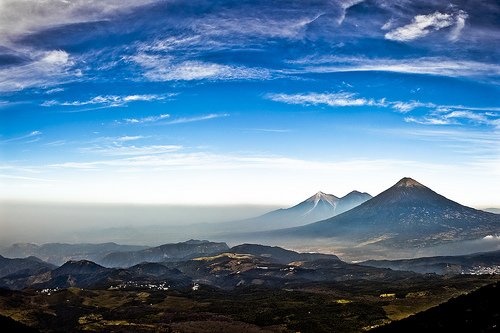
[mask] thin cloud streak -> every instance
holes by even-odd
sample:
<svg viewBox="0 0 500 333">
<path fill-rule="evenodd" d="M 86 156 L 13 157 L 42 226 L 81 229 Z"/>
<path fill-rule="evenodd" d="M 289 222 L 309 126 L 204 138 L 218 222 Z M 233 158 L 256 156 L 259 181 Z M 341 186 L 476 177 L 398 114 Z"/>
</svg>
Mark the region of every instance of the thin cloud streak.
<svg viewBox="0 0 500 333">
<path fill-rule="evenodd" d="M 155 116 L 151 116 L 140 118 L 128 118 L 124 119 L 124 122 L 130 124 L 140 124 L 156 122 L 170 118 L 170 114 L 162 114 Z"/>
<path fill-rule="evenodd" d="M 199 116 L 191 117 L 187 117 L 174 119 L 170 121 L 165 121 L 157 124 L 162 125 L 170 125 L 187 123 L 196 122 L 214 119 L 219 118 L 223 118 L 228 117 L 231 115 L 227 113 L 223 113 L 221 114 L 211 114 Z"/>
<path fill-rule="evenodd" d="M 464 121 L 496 127 L 500 129 L 500 114 L 498 114 L 499 108 L 495 107 L 471 107 L 460 105 L 440 105 L 428 102 L 413 101 L 389 101 L 385 99 L 376 100 L 359 97 L 354 93 L 338 92 L 336 93 L 325 93 L 277 94 L 273 93 L 265 95 L 264 97 L 273 101 L 289 104 L 308 106 L 325 105 L 332 107 L 353 107 L 370 106 L 387 108 L 391 108 L 397 112 L 406 114 L 416 109 L 423 109 L 427 111 L 427 115 L 420 118 L 413 116 L 408 116 L 404 118 L 404 122 L 426 125 L 462 125 Z M 479 111 L 488 111 L 486 112 L 477 112 Z"/>
<path fill-rule="evenodd" d="M 7 143 L 12 142 L 19 141 L 35 137 L 37 137 L 43 134 L 41 131 L 35 130 L 37 131 L 33 131 L 28 134 L 16 137 L 10 138 L 11 139 L 0 140 L 0 143 Z"/>
<path fill-rule="evenodd" d="M 453 77 L 478 77 L 493 78 L 500 75 L 500 65 L 493 63 L 488 63 L 469 60 L 462 60 L 440 57 L 429 57 L 406 59 L 373 58 L 359 57 L 341 57 L 333 56 L 315 57 L 313 56 L 289 61 L 290 64 L 305 65 L 303 68 L 299 68 L 285 71 L 290 74 L 311 73 L 332 73 L 372 71 L 391 72 L 406 74 L 422 74 Z"/>
<path fill-rule="evenodd" d="M 101 147 L 84 148 L 80 150 L 85 153 L 94 153 L 103 155 L 108 156 L 128 156 L 151 155 L 162 154 L 174 152 L 181 150 L 184 147 L 177 145 L 157 145 L 137 146 L 133 145 L 127 146 L 115 145 L 117 146 Z"/>
<path fill-rule="evenodd" d="M 174 94 L 165 94 L 161 95 L 155 94 L 137 94 L 135 95 L 128 95 L 124 96 L 112 95 L 96 96 L 88 100 L 78 101 L 69 101 L 61 102 L 54 100 L 45 101 L 40 105 L 47 107 L 59 105 L 60 106 L 72 106 L 74 107 L 90 105 L 99 105 L 105 107 L 115 107 L 124 106 L 131 102 L 144 101 L 148 102 L 155 101 L 159 101 L 167 99 L 176 95 Z"/>
</svg>

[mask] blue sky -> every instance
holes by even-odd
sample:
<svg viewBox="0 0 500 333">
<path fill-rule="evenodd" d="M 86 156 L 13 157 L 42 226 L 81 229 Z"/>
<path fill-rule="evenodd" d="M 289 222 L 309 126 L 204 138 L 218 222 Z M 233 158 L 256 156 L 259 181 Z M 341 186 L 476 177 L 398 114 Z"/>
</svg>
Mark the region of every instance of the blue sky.
<svg viewBox="0 0 500 333">
<path fill-rule="evenodd" d="M 376 194 L 403 177 L 411 176 L 452 199 L 475 207 L 500 206 L 500 93 L 500 8 L 496 1 L 397 1 L 217 1 L 61 1 L 1 0 L 0 7 L 0 198 L 10 200 L 27 200 L 193 204 L 292 204 L 319 190 L 341 196 L 354 189 Z"/>
</svg>

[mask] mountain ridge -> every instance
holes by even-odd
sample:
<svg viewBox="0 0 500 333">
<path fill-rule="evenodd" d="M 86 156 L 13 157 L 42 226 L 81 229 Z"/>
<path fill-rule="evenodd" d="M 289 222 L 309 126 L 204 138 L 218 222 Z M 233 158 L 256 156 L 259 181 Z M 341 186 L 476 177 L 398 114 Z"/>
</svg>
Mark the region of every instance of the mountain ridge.
<svg viewBox="0 0 500 333">
<path fill-rule="evenodd" d="M 415 245 L 429 244 L 434 242 L 480 238 L 500 231 L 500 215 L 482 211 L 464 206 L 441 195 L 411 178 L 406 177 L 371 199 L 348 211 L 331 218 L 299 227 L 277 230 L 269 232 L 270 236 L 307 237 L 323 238 L 332 237 L 348 237 L 360 242 L 377 237 L 383 237 L 404 246 L 406 242 Z M 391 241 L 382 240 L 387 244 Z"/>
<path fill-rule="evenodd" d="M 371 194 L 354 190 L 341 197 L 340 197 L 320 191 L 297 204 L 288 208 L 281 208 L 256 217 L 237 221 L 223 223 L 226 233 L 231 235 L 235 233 L 261 231 L 300 226 L 325 219 L 345 212 L 372 198 Z"/>
</svg>

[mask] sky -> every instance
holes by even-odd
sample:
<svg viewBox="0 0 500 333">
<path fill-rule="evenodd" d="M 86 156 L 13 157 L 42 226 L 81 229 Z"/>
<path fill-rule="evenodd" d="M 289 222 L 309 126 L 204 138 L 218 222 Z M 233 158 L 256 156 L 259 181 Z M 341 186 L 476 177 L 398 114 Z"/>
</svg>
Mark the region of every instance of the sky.
<svg viewBox="0 0 500 333">
<path fill-rule="evenodd" d="M 320 190 L 341 196 L 355 189 L 376 195 L 407 175 L 455 201 L 474 207 L 500 207 L 500 6 L 497 1 L 301 1 L 44 0 L 0 0 L 0 201 L 26 201 L 200 205 L 293 205 Z"/>
</svg>

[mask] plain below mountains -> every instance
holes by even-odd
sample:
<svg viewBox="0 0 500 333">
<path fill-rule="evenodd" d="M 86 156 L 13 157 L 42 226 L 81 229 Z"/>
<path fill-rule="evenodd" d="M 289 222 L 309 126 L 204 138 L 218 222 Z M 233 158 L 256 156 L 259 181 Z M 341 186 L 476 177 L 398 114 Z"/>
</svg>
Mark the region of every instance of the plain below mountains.
<svg viewBox="0 0 500 333">
<path fill-rule="evenodd" d="M 416 181 L 410 178 L 403 178 L 393 186 L 371 199 L 344 213 L 328 219 L 300 227 L 283 229 L 260 234 L 261 237 L 295 239 L 309 239 L 336 238 L 344 240 L 349 240 L 357 244 L 377 243 L 394 247 L 417 247 L 437 245 L 447 242 L 477 239 L 500 233 L 500 215 L 470 208 L 448 199 Z"/>
</svg>

